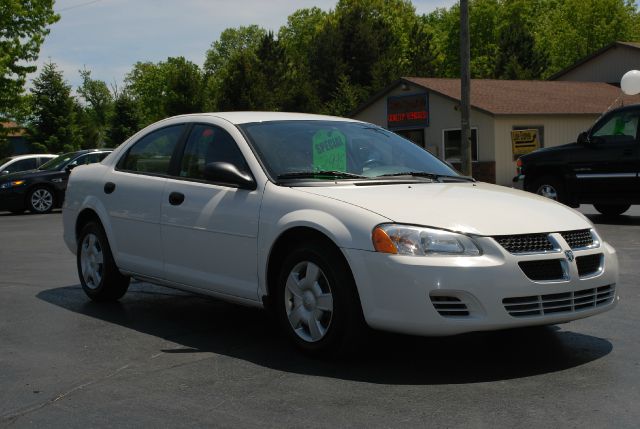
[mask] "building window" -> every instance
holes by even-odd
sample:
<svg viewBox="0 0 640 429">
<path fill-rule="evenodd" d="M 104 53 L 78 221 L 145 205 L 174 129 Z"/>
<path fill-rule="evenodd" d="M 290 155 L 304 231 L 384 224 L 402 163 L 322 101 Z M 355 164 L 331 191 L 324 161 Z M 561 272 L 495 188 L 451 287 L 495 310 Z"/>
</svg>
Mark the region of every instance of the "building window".
<svg viewBox="0 0 640 429">
<path fill-rule="evenodd" d="M 514 126 L 513 125 L 512 130 L 516 131 L 519 130 L 525 130 L 534 129 L 538 131 L 537 135 L 540 147 L 541 148 L 545 147 L 544 146 L 544 126 L 536 125 L 524 125 L 520 126 Z"/>
<path fill-rule="evenodd" d="M 448 130 L 443 130 L 443 134 L 444 160 L 450 162 L 461 162 L 461 129 L 450 129 Z M 471 131 L 472 155 L 472 161 L 478 161 L 478 151 L 477 128 L 472 128 Z"/>
</svg>

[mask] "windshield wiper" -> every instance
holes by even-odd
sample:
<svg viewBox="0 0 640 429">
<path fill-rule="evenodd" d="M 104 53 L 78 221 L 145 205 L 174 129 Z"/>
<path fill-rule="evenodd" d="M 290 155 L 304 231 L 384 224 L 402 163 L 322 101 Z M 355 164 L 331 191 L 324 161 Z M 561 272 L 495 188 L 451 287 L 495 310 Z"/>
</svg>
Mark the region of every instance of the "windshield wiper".
<svg viewBox="0 0 640 429">
<path fill-rule="evenodd" d="M 331 170 L 320 170 L 318 171 L 303 171 L 286 173 L 278 175 L 276 179 L 284 179 L 307 178 L 317 178 L 321 176 L 328 176 L 332 178 L 351 178 L 364 179 L 368 177 L 360 175 L 341 171 Z"/>
<path fill-rule="evenodd" d="M 464 176 L 459 176 L 438 174 L 425 172 L 413 171 L 405 171 L 407 172 L 392 173 L 384 174 L 376 177 L 386 177 L 405 176 L 422 177 L 431 179 L 435 181 L 443 182 L 447 180 L 458 181 L 465 181 L 476 182 L 472 177 Z"/>
</svg>

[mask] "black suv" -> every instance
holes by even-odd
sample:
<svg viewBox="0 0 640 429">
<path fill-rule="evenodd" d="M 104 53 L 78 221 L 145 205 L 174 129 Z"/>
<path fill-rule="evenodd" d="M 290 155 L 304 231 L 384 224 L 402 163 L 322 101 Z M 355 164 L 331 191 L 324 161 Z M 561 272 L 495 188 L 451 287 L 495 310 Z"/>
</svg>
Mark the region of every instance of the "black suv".
<svg viewBox="0 0 640 429">
<path fill-rule="evenodd" d="M 640 179 L 638 175 L 640 168 L 639 131 L 640 105 L 632 105 L 612 110 L 603 115 L 588 131 L 581 133 L 575 143 L 541 149 L 518 158 L 519 176 L 514 177 L 514 182 L 524 179 L 524 189 L 559 201 L 575 208 L 581 204 L 593 204 L 600 213 L 607 215 L 618 215 L 624 213 L 633 204 L 640 204 Z"/>
<path fill-rule="evenodd" d="M 28 209 L 33 213 L 48 213 L 55 207 L 60 207 L 63 203 L 67 182 L 72 169 L 78 166 L 102 161 L 113 149 L 93 149 L 91 150 L 83 150 L 64 154 L 52 159 L 39 167 L 38 169 L 9 174 L 0 177 L 0 210 L 7 210 L 13 213 L 21 213 Z"/>
</svg>

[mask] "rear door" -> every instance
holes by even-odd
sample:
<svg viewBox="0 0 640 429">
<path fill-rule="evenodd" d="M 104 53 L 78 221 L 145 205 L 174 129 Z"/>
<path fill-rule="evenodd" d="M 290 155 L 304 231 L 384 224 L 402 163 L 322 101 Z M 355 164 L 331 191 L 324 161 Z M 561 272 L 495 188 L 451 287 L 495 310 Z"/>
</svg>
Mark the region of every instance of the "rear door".
<svg viewBox="0 0 640 429">
<path fill-rule="evenodd" d="M 185 124 L 177 124 L 154 130 L 137 140 L 118 161 L 116 168 L 105 175 L 102 201 L 108 211 L 115 240 L 113 245 L 119 268 L 135 273 L 157 278 L 163 278 L 163 260 L 160 221 L 161 200 L 172 158 L 185 129 Z"/>
<path fill-rule="evenodd" d="M 195 124 L 184 147 L 184 153 L 174 177 L 168 178 L 162 199 L 161 229 L 165 261 L 164 270 L 167 280 L 198 288 L 252 300 L 258 300 L 257 251 L 258 219 L 262 190 L 245 190 L 218 183 L 208 182 L 204 176 L 204 166 L 213 162 L 227 162 L 236 166 L 240 171 L 249 172 L 249 168 L 240 150 L 231 135 L 221 127 L 208 124 Z"/>
<path fill-rule="evenodd" d="M 583 145 L 570 162 L 576 178 L 576 190 L 581 202 L 603 202 L 610 201 L 615 202 L 636 200 L 640 198 L 640 187 L 638 183 L 638 172 L 640 168 L 640 145 L 638 141 L 638 131 L 640 110 L 634 109 L 624 109 L 610 114 L 602 118 L 593 128 L 590 133 L 590 143 Z"/>
</svg>

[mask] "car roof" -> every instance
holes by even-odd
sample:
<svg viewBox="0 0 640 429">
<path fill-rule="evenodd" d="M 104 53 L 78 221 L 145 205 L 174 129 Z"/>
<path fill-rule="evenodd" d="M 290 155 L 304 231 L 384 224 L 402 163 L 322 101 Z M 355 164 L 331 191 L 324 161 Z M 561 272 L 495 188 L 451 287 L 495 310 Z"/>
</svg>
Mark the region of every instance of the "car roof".
<svg viewBox="0 0 640 429">
<path fill-rule="evenodd" d="M 326 121 L 357 122 L 361 122 L 352 119 L 333 116 L 302 113 L 282 112 L 241 111 L 236 111 L 232 112 L 213 112 L 197 114 L 181 115 L 180 118 L 191 118 L 196 119 L 205 116 L 212 116 L 226 120 L 236 125 L 242 124 L 259 122 L 307 120 Z"/>
<path fill-rule="evenodd" d="M 20 155 L 16 155 L 8 157 L 13 161 L 14 160 L 26 159 L 34 157 L 48 157 L 53 158 L 57 156 L 58 155 L 50 154 L 24 154 Z"/>
</svg>

